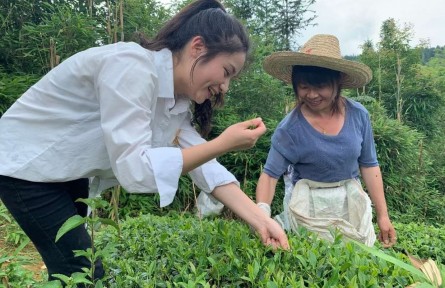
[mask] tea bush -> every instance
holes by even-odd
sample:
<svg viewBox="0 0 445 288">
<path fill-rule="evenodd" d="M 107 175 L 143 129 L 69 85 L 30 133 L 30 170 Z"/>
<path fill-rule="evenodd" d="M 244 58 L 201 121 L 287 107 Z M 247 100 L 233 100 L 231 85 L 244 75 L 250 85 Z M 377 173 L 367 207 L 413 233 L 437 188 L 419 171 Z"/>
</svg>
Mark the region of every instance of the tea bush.
<svg viewBox="0 0 445 288">
<path fill-rule="evenodd" d="M 195 217 L 188 215 L 181 215 L 171 212 L 167 218 L 147 214 L 137 218 L 129 218 L 121 223 L 121 233 L 120 237 L 110 229 L 99 236 L 97 248 L 104 247 L 109 243 L 114 243 L 117 251 L 103 260 L 109 275 L 109 287 L 404 287 L 415 281 L 409 273 L 375 256 L 368 254 L 353 244 L 343 242 L 341 236 L 337 235 L 334 244 L 319 239 L 313 234 L 303 229 L 294 234 L 289 234 L 292 252 L 280 251 L 272 252 L 269 248 L 265 248 L 245 224 L 237 221 L 217 219 L 200 221 Z M 387 254 L 408 261 L 403 254 L 386 249 Z"/>
<path fill-rule="evenodd" d="M 440 225 L 434 226 L 417 223 L 409 223 L 407 224 L 395 223 L 395 228 L 398 233 L 398 242 L 395 248 L 397 250 L 406 252 L 423 259 L 431 258 L 436 260 L 439 263 L 445 264 L 445 225 Z"/>
</svg>

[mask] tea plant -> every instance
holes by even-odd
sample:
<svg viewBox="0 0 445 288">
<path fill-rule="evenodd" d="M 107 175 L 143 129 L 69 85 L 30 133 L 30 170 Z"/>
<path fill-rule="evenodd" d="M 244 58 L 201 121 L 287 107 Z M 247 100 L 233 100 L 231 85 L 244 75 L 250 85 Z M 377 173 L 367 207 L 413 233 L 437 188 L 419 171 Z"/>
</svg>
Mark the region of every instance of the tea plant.
<svg viewBox="0 0 445 288">
<path fill-rule="evenodd" d="M 40 287 L 44 288 L 61 287 L 61 281 L 69 288 L 81 283 L 89 287 L 348 287 L 405 287 L 415 282 L 419 285 L 427 285 L 425 279 L 386 258 L 392 258 L 406 265 L 410 262 L 402 252 L 407 251 L 422 258 L 432 258 L 439 263 L 443 263 L 443 251 L 445 251 L 445 230 L 443 226 L 434 227 L 415 223 L 405 225 L 396 223 L 399 241 L 393 249 L 382 250 L 385 256 L 368 253 L 350 242 L 344 242 L 342 236 L 337 234 L 333 243 L 321 240 L 314 234 L 304 229 L 288 234 L 292 250 L 288 252 L 279 250 L 275 252 L 264 246 L 243 222 L 218 218 L 199 220 L 193 214 L 170 211 L 166 216 L 143 215 L 133 218 L 128 217 L 120 223 L 121 232 L 117 234 L 116 225 L 104 227 L 98 224 L 112 221 L 98 217 L 95 211 L 90 218 L 75 217 L 62 227 L 58 237 L 76 225 L 88 225 L 94 238 L 94 250 L 76 251 L 76 255 L 88 257 L 92 262 L 101 256 L 107 275 L 99 281 L 91 281 L 92 268 L 69 276 L 59 275 L 60 282 L 55 281 L 44 283 L 33 282 L 32 275 L 22 267 L 27 260 L 16 255 L 5 255 L 0 258 L 1 265 L 12 260 L 7 268 L 2 270 L 0 279 L 8 279 L 9 287 Z M 109 205 L 100 200 L 90 199 L 85 202 L 96 210 L 105 208 Z"/>
<path fill-rule="evenodd" d="M 401 287 L 405 287 L 416 280 L 409 272 L 378 257 L 369 254 L 350 243 L 345 243 L 340 235 L 336 235 L 335 243 L 331 243 L 318 239 L 316 235 L 302 229 L 295 234 L 289 234 L 292 251 L 272 251 L 268 248 L 263 247 L 257 237 L 251 233 L 248 227 L 240 222 L 218 219 L 198 221 L 194 216 L 170 213 L 169 217 L 162 217 L 151 215 L 144 215 L 137 218 L 127 219 L 121 223 L 122 237 L 117 237 L 110 233 L 102 233 L 99 237 L 102 244 L 113 242 L 118 246 L 115 252 L 104 260 L 109 270 L 109 287 L 192 287 L 243 287 Z M 408 259 L 402 254 L 388 249 L 388 254 L 404 261 Z"/>
<path fill-rule="evenodd" d="M 78 272 L 74 273 L 70 276 L 59 274 L 54 274 L 53 276 L 60 279 L 64 283 L 66 287 L 76 287 L 80 284 L 89 285 L 96 287 L 102 287 L 102 280 L 98 280 L 95 284 L 89 279 L 94 279 L 94 272 L 95 266 L 94 264 L 97 260 L 106 258 L 114 250 L 114 244 L 111 242 L 104 246 L 100 249 L 96 251 L 95 244 L 95 231 L 102 224 L 110 225 L 119 231 L 119 227 L 117 223 L 111 219 L 98 217 L 97 212 L 98 209 L 102 209 L 108 206 L 108 202 L 98 198 L 93 199 L 79 199 L 75 202 L 82 202 L 88 205 L 92 211 L 90 217 L 83 217 L 79 215 L 75 215 L 68 219 L 62 226 L 57 233 L 55 241 L 57 242 L 63 235 L 80 225 L 85 225 L 90 229 L 91 239 L 91 247 L 84 251 L 82 250 L 73 251 L 76 257 L 85 257 L 93 264 L 88 268 L 83 268 L 83 272 Z"/>
<path fill-rule="evenodd" d="M 404 224 L 396 223 L 395 228 L 398 232 L 398 243 L 395 249 L 415 255 L 423 259 L 431 258 L 444 265 L 445 265 L 445 230 L 443 225 L 437 225 L 437 227 L 418 223 L 412 223 Z"/>
<path fill-rule="evenodd" d="M 25 246 L 29 243 L 29 239 L 23 231 L 19 228 L 18 223 L 14 221 L 12 217 L 4 205 L 0 201 L 0 226 L 3 232 L 5 230 L 5 234 L 4 238 L 7 243 L 16 246 Z"/>
<path fill-rule="evenodd" d="M 0 249 L 0 287 L 4 285 L 9 288 L 22 287 L 27 287 L 34 283 L 33 275 L 30 271 L 26 270 L 23 266 L 30 263 L 30 258 L 26 256 L 18 255 L 28 243 L 23 243 L 18 247 L 17 247 L 11 256 L 5 253 L 3 249 Z"/>
</svg>

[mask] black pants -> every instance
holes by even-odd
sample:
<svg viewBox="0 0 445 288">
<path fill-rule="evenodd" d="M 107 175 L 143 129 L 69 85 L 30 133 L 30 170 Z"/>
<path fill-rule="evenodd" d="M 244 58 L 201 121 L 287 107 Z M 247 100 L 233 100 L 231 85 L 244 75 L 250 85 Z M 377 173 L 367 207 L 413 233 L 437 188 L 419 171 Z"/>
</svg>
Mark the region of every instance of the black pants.
<svg viewBox="0 0 445 288">
<path fill-rule="evenodd" d="M 40 254 L 48 270 L 49 280 L 54 280 L 51 274 L 63 274 L 69 276 L 75 272 L 82 272 L 81 267 L 91 267 L 91 263 L 86 257 L 74 257 L 73 250 L 85 250 L 91 247 L 91 238 L 83 224 L 67 233 L 55 243 L 55 238 L 59 229 L 68 218 L 77 214 L 83 217 L 87 215 L 88 207 L 84 203 L 74 202 L 77 198 L 88 198 L 88 179 L 81 179 L 59 183 L 44 183 L 27 181 L 4 176 L 0 176 L 0 198 L 23 230 L 31 240 Z M 104 275 L 104 271 L 100 260 L 95 265 L 95 278 L 100 280 Z"/>
</svg>

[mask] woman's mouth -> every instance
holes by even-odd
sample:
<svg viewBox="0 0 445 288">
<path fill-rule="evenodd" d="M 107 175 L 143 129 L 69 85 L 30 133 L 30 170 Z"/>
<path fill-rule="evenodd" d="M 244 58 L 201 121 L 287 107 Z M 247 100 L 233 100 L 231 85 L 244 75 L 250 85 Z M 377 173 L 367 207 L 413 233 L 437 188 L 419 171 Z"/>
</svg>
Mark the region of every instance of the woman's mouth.
<svg viewBox="0 0 445 288">
<path fill-rule="evenodd" d="M 322 100 L 308 100 L 306 99 L 305 101 L 308 105 L 313 106 L 317 106 L 322 103 Z"/>
<path fill-rule="evenodd" d="M 209 95 L 210 97 L 208 98 L 215 97 L 215 95 L 219 94 L 218 93 L 214 88 L 210 87 L 208 87 Z"/>
</svg>

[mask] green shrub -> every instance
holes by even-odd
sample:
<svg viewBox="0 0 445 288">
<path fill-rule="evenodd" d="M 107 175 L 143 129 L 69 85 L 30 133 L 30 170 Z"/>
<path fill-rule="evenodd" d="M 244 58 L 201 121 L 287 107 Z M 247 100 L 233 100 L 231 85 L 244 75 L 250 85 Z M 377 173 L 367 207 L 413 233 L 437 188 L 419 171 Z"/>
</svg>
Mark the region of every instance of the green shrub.
<svg viewBox="0 0 445 288">
<path fill-rule="evenodd" d="M 40 78 L 36 75 L 13 75 L 5 73 L 0 69 L 0 118 L 9 107 L 32 85 Z"/>
<path fill-rule="evenodd" d="M 265 248 L 247 226 L 241 222 L 217 219 L 199 221 L 196 217 L 180 216 L 174 212 L 167 217 L 149 215 L 128 219 L 121 223 L 121 238 L 109 231 L 100 235 L 98 248 L 112 242 L 116 243 L 118 252 L 103 261 L 108 271 L 110 287 L 305 287 L 404 287 L 414 281 L 409 273 L 379 258 L 366 253 L 351 243 L 344 243 L 338 234 L 334 243 L 327 243 L 306 230 L 302 229 L 296 234 L 289 234 L 292 252 L 280 251 L 272 252 L 269 248 Z M 406 256 L 386 249 L 387 254 L 407 261 Z"/>
<path fill-rule="evenodd" d="M 396 223 L 395 228 L 397 232 L 398 242 L 396 246 L 396 250 L 404 251 L 423 259 L 431 258 L 444 265 L 445 265 L 445 229 L 444 225 L 437 225 L 437 227 L 419 223 L 410 223 L 406 224 Z"/>
<path fill-rule="evenodd" d="M 390 213 L 394 215 L 399 222 L 410 222 L 419 221 L 431 223 L 445 223 L 445 199 L 444 194 L 436 190 L 433 177 L 432 160 L 426 149 L 423 148 L 424 142 L 424 136 L 420 133 L 402 124 L 395 120 L 388 118 L 384 109 L 376 102 L 367 105 L 368 110 L 370 111 L 379 163 L 382 171 L 385 191 Z"/>
</svg>

